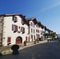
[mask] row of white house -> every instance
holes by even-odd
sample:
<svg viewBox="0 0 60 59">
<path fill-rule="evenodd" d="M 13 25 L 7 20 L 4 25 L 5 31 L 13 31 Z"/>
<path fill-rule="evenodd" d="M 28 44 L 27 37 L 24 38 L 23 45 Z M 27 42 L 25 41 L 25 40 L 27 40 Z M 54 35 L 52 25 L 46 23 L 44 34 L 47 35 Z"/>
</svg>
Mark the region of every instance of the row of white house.
<svg viewBox="0 0 60 59">
<path fill-rule="evenodd" d="M 21 14 L 3 14 L 5 15 L 0 15 L 0 46 L 4 46 L 16 44 L 23 44 L 25 40 L 26 41 L 28 42 L 33 41 L 39 39 L 43 38 L 41 39 L 44 40 L 44 38 L 43 34 L 47 32 L 47 33 L 50 31 L 46 30 L 46 27 L 45 26 L 40 23 L 42 22 L 39 22 L 35 19 L 37 18 L 27 18 Z"/>
</svg>

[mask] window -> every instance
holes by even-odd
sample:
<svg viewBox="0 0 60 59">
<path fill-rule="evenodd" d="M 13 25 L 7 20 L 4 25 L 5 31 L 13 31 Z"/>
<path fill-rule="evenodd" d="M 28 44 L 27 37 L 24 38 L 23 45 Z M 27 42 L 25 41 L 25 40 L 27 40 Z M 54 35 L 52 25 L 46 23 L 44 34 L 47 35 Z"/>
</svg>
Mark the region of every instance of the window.
<svg viewBox="0 0 60 59">
<path fill-rule="evenodd" d="M 13 16 L 13 19 L 11 19 L 15 22 L 17 22 L 17 17 Z"/>
<path fill-rule="evenodd" d="M 42 33 L 41 34 L 42 36 Z"/>
<path fill-rule="evenodd" d="M 12 23 L 12 30 L 14 33 L 18 31 L 18 26 L 17 25 L 13 25 Z"/>
<path fill-rule="evenodd" d="M 34 26 L 34 23 L 32 22 L 31 21 L 31 26 L 35 27 Z"/>
<path fill-rule="evenodd" d="M 21 31 L 20 25 L 18 28 L 18 33 L 22 32 Z"/>
<path fill-rule="evenodd" d="M 32 30 L 31 28 L 31 32 L 32 34 Z"/>
<path fill-rule="evenodd" d="M 36 32 L 39 33 L 39 31 L 40 30 L 36 29 Z"/>
<path fill-rule="evenodd" d="M 33 25 L 31 21 L 31 27 Z"/>
<path fill-rule="evenodd" d="M 35 36 L 34 34 L 34 38 L 35 40 Z"/>
<path fill-rule="evenodd" d="M 11 37 L 8 37 L 7 40 L 7 45 L 10 45 L 11 43 Z"/>
<path fill-rule="evenodd" d="M 28 38 L 26 35 L 26 43 L 28 39 Z"/>
<path fill-rule="evenodd" d="M 36 34 L 37 38 L 37 39 L 41 36 L 39 34 Z"/>
<path fill-rule="evenodd" d="M 30 32 L 30 28 L 28 28 L 28 35 Z"/>
<path fill-rule="evenodd" d="M 35 30 L 33 30 L 33 33 L 35 33 Z"/>
<path fill-rule="evenodd" d="M 22 18 L 21 22 L 23 26 L 24 24 L 24 22 Z"/>
<path fill-rule="evenodd" d="M 35 33 L 35 29 L 31 29 L 31 33 Z"/>
<path fill-rule="evenodd" d="M 36 23 L 36 27 L 39 27 L 38 23 L 37 25 Z"/>
<path fill-rule="evenodd" d="M 8 37 L 8 38 L 7 42 L 10 43 L 11 41 L 11 37 Z"/>
<path fill-rule="evenodd" d="M 25 33 L 25 28 L 23 27 L 21 27 L 21 30 L 22 34 Z"/>
<path fill-rule="evenodd" d="M 31 39 L 33 39 L 33 35 L 31 35 Z"/>
</svg>

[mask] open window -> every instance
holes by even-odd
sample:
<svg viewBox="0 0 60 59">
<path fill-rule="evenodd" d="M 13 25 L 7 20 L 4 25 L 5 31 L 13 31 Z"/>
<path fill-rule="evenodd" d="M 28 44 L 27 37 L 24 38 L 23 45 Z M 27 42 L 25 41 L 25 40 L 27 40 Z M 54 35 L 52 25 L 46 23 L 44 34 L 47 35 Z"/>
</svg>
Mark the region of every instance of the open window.
<svg viewBox="0 0 60 59">
<path fill-rule="evenodd" d="M 22 18 L 21 22 L 23 26 L 24 24 L 24 22 Z"/>
<path fill-rule="evenodd" d="M 25 28 L 23 27 L 21 27 L 22 34 L 26 33 L 25 32 Z"/>
<path fill-rule="evenodd" d="M 12 19 L 16 24 L 17 20 L 17 17 L 13 16 L 13 19 Z"/>
<path fill-rule="evenodd" d="M 14 33 L 18 31 L 18 26 L 17 25 L 13 25 L 12 23 L 12 30 Z"/>
</svg>

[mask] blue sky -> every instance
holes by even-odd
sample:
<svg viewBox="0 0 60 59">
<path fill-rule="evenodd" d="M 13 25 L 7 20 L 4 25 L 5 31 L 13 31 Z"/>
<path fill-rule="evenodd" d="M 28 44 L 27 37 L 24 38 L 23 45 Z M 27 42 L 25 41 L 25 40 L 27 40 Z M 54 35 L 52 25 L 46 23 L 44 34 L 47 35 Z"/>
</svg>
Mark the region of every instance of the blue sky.
<svg viewBox="0 0 60 59">
<path fill-rule="evenodd" d="M 34 17 L 44 25 L 48 28 L 52 30 L 57 33 L 60 33 L 60 25 L 59 27 L 60 23 L 60 0 L 0 0 L 0 14 L 22 14 L 26 16 L 27 18 Z"/>
</svg>

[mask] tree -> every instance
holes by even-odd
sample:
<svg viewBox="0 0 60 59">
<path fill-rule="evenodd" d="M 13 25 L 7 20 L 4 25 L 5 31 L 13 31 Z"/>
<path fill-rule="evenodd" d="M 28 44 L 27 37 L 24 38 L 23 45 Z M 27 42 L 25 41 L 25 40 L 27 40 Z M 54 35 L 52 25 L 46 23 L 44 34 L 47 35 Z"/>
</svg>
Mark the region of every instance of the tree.
<svg viewBox="0 0 60 59">
<path fill-rule="evenodd" d="M 56 34 L 56 33 L 54 32 L 50 34 L 53 40 L 54 38 L 55 40 Z"/>
<path fill-rule="evenodd" d="M 44 34 L 45 38 L 47 38 L 51 36 L 50 33 L 46 33 Z"/>
</svg>

